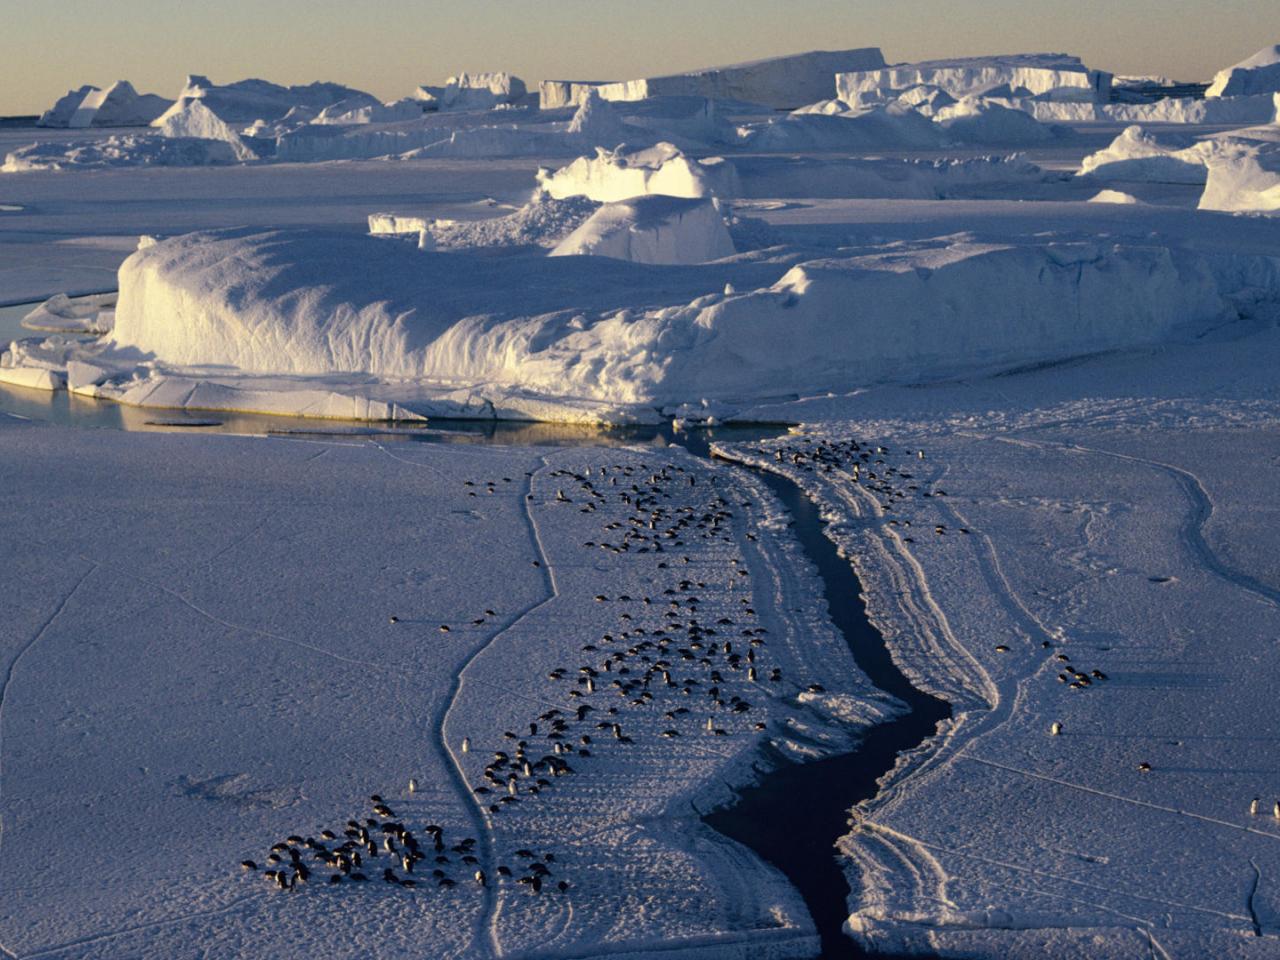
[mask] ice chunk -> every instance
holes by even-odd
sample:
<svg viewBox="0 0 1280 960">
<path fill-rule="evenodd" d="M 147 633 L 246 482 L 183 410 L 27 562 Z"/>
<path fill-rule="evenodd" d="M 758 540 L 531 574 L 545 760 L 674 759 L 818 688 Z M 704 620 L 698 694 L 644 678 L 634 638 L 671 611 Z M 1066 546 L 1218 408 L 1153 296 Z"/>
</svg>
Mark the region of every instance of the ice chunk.
<svg viewBox="0 0 1280 960">
<path fill-rule="evenodd" d="M 230 126 L 212 112 L 202 98 L 192 98 L 184 97 L 174 104 L 157 123 L 160 136 L 167 138 L 193 138 L 223 142 L 229 145 L 239 161 L 256 159 L 255 153 Z"/>
<path fill-rule="evenodd" d="M 412 97 L 428 105 L 428 109 L 453 110 L 487 110 L 502 105 L 519 103 L 526 95 L 528 91 L 523 80 L 507 72 L 464 73 L 451 77 L 441 86 L 421 85 Z"/>
<path fill-rule="evenodd" d="M 973 95 L 988 96 L 998 95 L 1034 97 L 1052 100 L 1071 100 L 1106 103 L 1112 76 L 1104 72 L 1088 69 L 1078 58 L 1062 54 L 1024 54 L 1019 55 L 969 58 L 902 64 L 877 69 L 843 72 L 836 77 L 837 97 L 853 104 L 869 93 L 883 97 L 923 85 L 940 88 L 957 98 Z"/>
<path fill-rule="evenodd" d="M 1158 138 L 1139 125 L 1130 125 L 1107 147 L 1084 158 L 1078 175 L 1112 179 L 1172 183 L 1201 184 L 1206 180 L 1206 147 L 1192 138 L 1166 134 Z"/>
<path fill-rule="evenodd" d="M 114 308 L 117 295 L 113 293 L 83 297 L 73 300 L 61 292 L 50 298 L 27 314 L 21 324 L 28 329 L 45 332 L 102 334 L 110 331 L 114 322 Z"/>
<path fill-rule="evenodd" d="M 1131 205 L 1141 203 L 1138 199 L 1131 194 L 1120 191 L 1109 189 L 1103 189 L 1088 200 L 1092 203 L 1106 203 Z"/>
<path fill-rule="evenodd" d="M 602 202 L 610 202 L 650 194 L 695 198 L 712 196 L 729 197 L 736 195 L 735 177 L 730 165 L 693 160 L 672 144 L 663 142 L 647 149 L 631 152 L 623 145 L 612 151 L 598 147 L 596 157 L 580 157 L 567 166 L 553 172 L 543 169 L 537 175 L 540 186 L 552 197 L 584 196 Z"/>
<path fill-rule="evenodd" d="M 1264 48 L 1245 60 L 1224 69 L 1217 74 L 1205 94 L 1206 98 L 1219 98 L 1280 92 L 1280 43 Z"/>
<path fill-rule="evenodd" d="M 1199 209 L 1208 210 L 1272 212 L 1280 210 L 1280 142 L 1252 142 L 1228 137 L 1209 159 L 1207 182 L 1199 204 Z"/>
<path fill-rule="evenodd" d="M 551 256 L 591 255 L 652 264 L 689 264 L 706 262 L 733 255 L 735 251 L 718 204 L 714 199 L 687 199 L 653 195 L 607 204 L 595 212 L 589 219 L 551 251 Z"/>
<path fill-rule="evenodd" d="M 225 85 L 215 85 L 205 76 L 190 75 L 174 108 L 184 100 L 201 99 L 209 110 L 226 123 L 238 127 L 250 124 L 257 120 L 273 121 L 282 118 L 296 107 L 303 107 L 317 113 L 337 102 L 347 102 L 351 110 L 357 103 L 377 108 L 382 103 L 372 95 L 337 84 L 320 82 L 302 86 L 284 86 L 257 79 L 248 79 Z M 161 125 L 167 117 L 162 115 L 153 125 Z"/>
<path fill-rule="evenodd" d="M 121 80 L 104 90 L 87 84 L 65 95 L 36 122 L 38 126 L 79 128 L 92 127 L 146 126 L 163 113 L 173 102 L 167 99 L 153 94 L 139 94 L 128 81 Z"/>
</svg>

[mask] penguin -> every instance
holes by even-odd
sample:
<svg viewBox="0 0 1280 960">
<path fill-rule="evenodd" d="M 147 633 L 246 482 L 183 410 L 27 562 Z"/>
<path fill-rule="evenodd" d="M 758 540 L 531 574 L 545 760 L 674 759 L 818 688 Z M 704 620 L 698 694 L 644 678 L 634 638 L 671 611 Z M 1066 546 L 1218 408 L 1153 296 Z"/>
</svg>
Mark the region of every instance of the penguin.
<svg viewBox="0 0 1280 960">
<path fill-rule="evenodd" d="M 1050 735 L 1057 736 L 1062 733 L 1062 724 L 1055 720 L 1051 725 L 1050 730 Z"/>
<path fill-rule="evenodd" d="M 465 754 L 469 752 L 470 748 L 470 741 L 469 737 L 464 737 L 461 744 L 461 752 Z"/>
<path fill-rule="evenodd" d="M 258 868 L 256 863 L 252 860 L 245 860 L 240 863 L 242 870 L 247 871 L 256 871 Z M 1255 808 L 1257 803 L 1255 799 Z"/>
<path fill-rule="evenodd" d="M 416 779 L 410 778 L 408 785 L 408 789 L 411 794 L 417 792 L 418 788 L 418 783 Z"/>
<path fill-rule="evenodd" d="M 1273 810 L 1273 814 L 1276 819 L 1280 821 L 1280 800 L 1277 800 L 1274 805 Z"/>
<path fill-rule="evenodd" d="M 474 878 L 478 885 L 482 887 L 486 887 L 486 877 L 485 872 L 481 869 L 477 869 L 474 874 Z"/>
<path fill-rule="evenodd" d="M 1260 801 L 1260 797 L 1255 797 L 1251 802 L 1249 811 L 1251 815 L 1256 815 L 1259 813 Z"/>
</svg>

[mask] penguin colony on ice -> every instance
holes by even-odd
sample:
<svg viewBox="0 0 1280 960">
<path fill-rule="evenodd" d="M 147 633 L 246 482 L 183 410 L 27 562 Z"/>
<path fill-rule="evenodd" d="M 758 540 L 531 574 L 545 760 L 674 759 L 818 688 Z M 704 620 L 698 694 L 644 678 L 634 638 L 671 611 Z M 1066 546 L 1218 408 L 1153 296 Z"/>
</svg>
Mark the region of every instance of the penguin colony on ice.
<svg viewBox="0 0 1280 960">
<path fill-rule="evenodd" d="M 564 778 L 590 774 L 593 753 L 618 761 L 644 733 L 665 738 L 765 733 L 767 727 L 753 698 L 824 692 L 820 684 L 784 684 L 781 668 L 765 662 L 766 635 L 751 601 L 749 572 L 736 549 L 733 527 L 735 505 L 726 499 L 716 477 L 669 463 L 658 467 L 635 461 L 551 472 L 546 479 L 554 488 L 536 507 L 602 515 L 598 539 L 583 541 L 581 549 L 651 559 L 653 574 L 648 595 L 597 594 L 593 601 L 617 609 L 616 628 L 583 639 L 581 662 L 555 666 L 546 677 L 563 690 L 563 706 L 544 710 L 485 749 L 480 731 L 454 745 L 474 772 L 473 797 L 487 817 L 496 817 L 513 805 L 539 802 Z M 379 873 L 385 882 L 408 888 L 430 883 L 445 890 L 466 883 L 474 888 L 513 877 L 534 894 L 551 885 L 555 853 L 516 850 L 507 864 L 486 864 L 473 836 L 446 845 L 443 828 L 435 823 L 411 829 L 375 794 L 371 817 L 349 819 L 341 830 L 324 830 L 318 838 L 294 834 L 272 847 L 263 866 L 244 860 L 243 869 L 261 872 L 275 889 L 292 890 L 323 868 L 327 884 L 357 883 Z M 715 621 L 700 614 L 709 579 L 714 593 L 729 585 L 738 601 L 730 616 L 721 597 Z M 713 545 L 730 548 L 727 569 L 711 576 L 699 548 Z M 469 494 L 497 491 L 500 481 L 465 481 Z M 663 722 L 631 724 L 627 716 L 642 711 L 651 718 L 660 710 Z M 496 613 L 488 610 L 472 624 L 482 625 Z M 557 879 L 555 887 L 566 892 L 569 882 Z M 391 615 L 391 625 L 405 622 Z"/>
</svg>

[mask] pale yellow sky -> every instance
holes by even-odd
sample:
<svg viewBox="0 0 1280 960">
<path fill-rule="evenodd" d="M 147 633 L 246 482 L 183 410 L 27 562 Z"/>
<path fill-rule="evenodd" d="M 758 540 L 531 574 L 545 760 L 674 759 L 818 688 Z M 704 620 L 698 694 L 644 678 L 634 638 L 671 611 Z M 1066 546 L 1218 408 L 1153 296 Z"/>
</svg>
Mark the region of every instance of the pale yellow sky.
<svg viewBox="0 0 1280 960">
<path fill-rule="evenodd" d="M 949 56 L 1046 51 L 1076 53 L 1092 66 L 1122 73 L 1157 73 L 1184 80 L 1207 80 L 1216 70 L 1280 40 L 1280 3 L 1275 0 L 1219 0 L 1213 2 L 1126 0 L 992 0 L 983 3 L 930 0 L 560 0 L 544 4 L 497 0 L 450 2 L 391 0 L 214 0 L 199 4 L 151 0 L 0 0 L 0 115 L 39 113 L 71 87 L 129 79 L 140 91 L 175 96 L 188 73 L 204 73 L 217 83 L 253 76 L 289 84 L 332 79 L 390 99 L 461 70 L 509 70 L 525 78 L 621 79 L 805 50 L 880 46 L 889 62 Z"/>
</svg>

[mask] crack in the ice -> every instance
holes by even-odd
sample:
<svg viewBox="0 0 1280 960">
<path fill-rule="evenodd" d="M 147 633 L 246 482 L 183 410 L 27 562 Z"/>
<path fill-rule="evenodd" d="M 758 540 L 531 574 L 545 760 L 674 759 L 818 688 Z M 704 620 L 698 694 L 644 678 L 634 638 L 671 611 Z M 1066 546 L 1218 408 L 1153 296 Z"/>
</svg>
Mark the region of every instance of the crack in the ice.
<svg viewBox="0 0 1280 960">
<path fill-rule="evenodd" d="M 1273 833 L 1215 818 L 1209 816 L 1120 795 L 1006 765 L 999 762 L 959 753 L 955 758 L 989 766 L 1026 777 L 1040 780 L 1120 802 L 1127 803 L 1184 817 L 1280 841 L 1280 834 Z"/>
<path fill-rule="evenodd" d="M 556 600 L 559 596 L 554 570 L 550 563 L 531 509 L 534 475 L 530 473 L 525 486 L 526 495 L 521 497 L 525 519 L 547 588 L 547 595 L 518 614 L 476 649 L 458 669 L 436 725 L 438 738 L 450 762 L 451 773 L 461 794 L 468 802 L 473 821 L 484 840 L 486 865 L 491 868 L 496 861 L 496 845 L 491 822 L 472 790 L 461 761 L 451 745 L 446 732 L 450 714 L 456 705 L 466 681 L 477 682 L 466 676 L 468 670 L 476 660 L 502 637 L 536 610 Z M 493 956 L 503 956 L 497 930 L 497 924 L 500 908 L 496 885 L 484 886 L 484 905 L 479 922 L 484 928 L 489 950 Z M 383 450 L 388 456 L 412 465 L 426 466 L 394 456 Z M 539 457 L 543 470 L 548 466 L 547 457 Z"/>
<path fill-rule="evenodd" d="M 1255 937 L 1263 937 L 1262 927 L 1255 908 L 1255 900 L 1261 879 L 1261 872 L 1256 861 L 1251 858 L 1249 862 L 1254 872 L 1253 880 L 1247 898 L 1246 904 L 1252 923 Z"/>
</svg>

